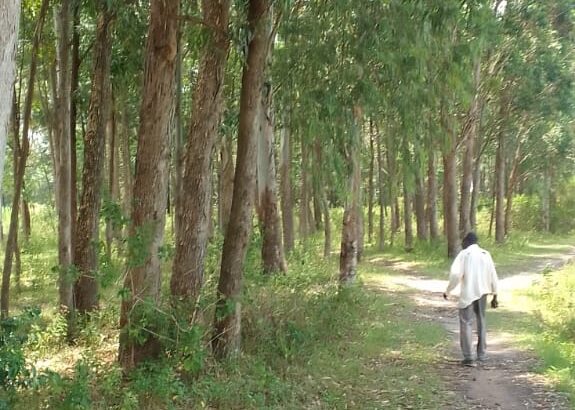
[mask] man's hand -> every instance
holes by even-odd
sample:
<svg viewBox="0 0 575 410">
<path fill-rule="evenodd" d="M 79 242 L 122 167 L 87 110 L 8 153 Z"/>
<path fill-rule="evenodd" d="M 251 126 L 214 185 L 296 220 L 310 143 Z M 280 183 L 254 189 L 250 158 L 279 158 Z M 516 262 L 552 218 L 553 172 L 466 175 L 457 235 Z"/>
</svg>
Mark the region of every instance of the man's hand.
<svg viewBox="0 0 575 410">
<path fill-rule="evenodd" d="M 443 298 L 446 300 L 448 300 L 448 296 L 447 293 L 444 292 L 443 294 Z"/>
<path fill-rule="evenodd" d="M 498 308 L 498 302 L 497 295 L 493 295 L 493 297 L 491 301 L 491 307 L 495 309 Z"/>
</svg>

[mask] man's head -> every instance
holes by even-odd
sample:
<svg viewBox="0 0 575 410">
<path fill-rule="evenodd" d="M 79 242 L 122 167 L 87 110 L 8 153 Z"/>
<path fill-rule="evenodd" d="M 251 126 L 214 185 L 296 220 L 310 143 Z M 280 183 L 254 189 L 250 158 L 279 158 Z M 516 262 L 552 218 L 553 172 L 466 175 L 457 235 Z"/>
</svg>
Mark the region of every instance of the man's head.
<svg viewBox="0 0 575 410">
<path fill-rule="evenodd" d="M 466 234 L 462 241 L 462 245 L 463 249 L 465 249 L 471 245 L 476 244 L 478 240 L 477 236 L 474 232 L 470 232 Z"/>
</svg>

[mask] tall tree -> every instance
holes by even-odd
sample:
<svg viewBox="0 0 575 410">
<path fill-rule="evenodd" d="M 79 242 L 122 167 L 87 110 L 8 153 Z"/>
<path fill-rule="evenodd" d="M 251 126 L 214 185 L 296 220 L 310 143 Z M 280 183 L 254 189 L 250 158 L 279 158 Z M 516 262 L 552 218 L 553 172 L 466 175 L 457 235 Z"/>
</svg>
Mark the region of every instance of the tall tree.
<svg viewBox="0 0 575 410">
<path fill-rule="evenodd" d="M 228 27 L 230 8 L 230 0 L 202 0 L 203 16 L 207 38 L 202 52 L 198 77 L 193 97 L 191 124 L 183 162 L 182 191 L 177 193 L 176 212 L 176 245 L 171 282 L 171 294 L 180 301 L 185 301 L 194 307 L 203 283 L 204 271 L 204 261 L 209 233 L 209 227 L 211 196 L 211 165 L 212 151 L 218 136 L 218 127 L 221 115 L 225 65 L 227 60 L 229 44 Z"/>
<path fill-rule="evenodd" d="M 29 131 L 31 118 L 38 54 L 42 37 L 43 27 L 49 4 L 49 0 L 43 0 L 38 18 L 35 26 L 26 96 L 24 106 L 24 114 L 22 132 L 22 140 L 21 142 L 18 135 L 19 123 L 19 118 L 15 115 L 14 124 L 14 145 L 15 173 L 14 177 L 15 181 L 8 238 L 5 253 L 2 278 L 1 301 L 0 307 L 1 317 L 5 318 L 9 312 L 10 280 L 14 252 L 17 252 L 17 241 L 20 201 L 22 194 L 26 165 L 29 153 Z M 16 113 L 16 104 L 13 104 L 15 113 Z M 15 101 L 15 95 L 13 97 Z"/>
<path fill-rule="evenodd" d="M 79 273 L 74 289 L 74 300 L 77 311 L 83 313 L 98 308 L 98 282 L 97 278 L 98 264 L 97 251 L 99 232 L 99 216 L 101 201 L 101 188 L 103 180 L 103 166 L 104 160 L 107 122 L 110 109 L 109 77 L 112 45 L 111 38 L 111 26 L 113 15 L 106 1 L 101 1 L 98 5 L 100 9 L 97 21 L 96 36 L 94 47 L 94 55 L 87 129 L 84 138 L 84 152 L 82 180 L 82 188 L 74 241 L 74 265 Z"/>
<path fill-rule="evenodd" d="M 283 126 L 281 130 L 280 159 L 280 175 L 281 207 L 283 234 L 283 241 L 285 253 L 289 253 L 294 247 L 294 226 L 293 203 L 293 198 L 291 178 L 291 157 L 292 149 L 291 132 L 289 120 L 289 114 L 286 114 L 283 119 Z"/>
<path fill-rule="evenodd" d="M 287 268 L 283 254 L 281 224 L 277 196 L 274 148 L 274 117 L 272 103 L 272 86 L 271 81 L 266 81 L 263 87 L 259 117 L 258 148 L 257 173 L 257 184 L 259 217 L 262 234 L 262 255 L 263 269 L 265 273 L 285 272 Z M 271 36 L 271 31 L 267 36 Z"/>
<path fill-rule="evenodd" d="M 251 232 L 255 185 L 255 167 L 257 144 L 257 135 L 255 127 L 258 116 L 258 107 L 260 102 L 266 61 L 270 39 L 268 32 L 270 13 L 270 0 L 250 0 L 248 6 L 247 29 L 250 34 L 247 46 L 247 60 L 243 69 L 240 102 L 239 134 L 233 197 L 229 224 L 224 241 L 214 322 L 214 334 L 212 345 L 215 355 L 220 358 L 236 354 L 240 349 L 241 309 L 240 298 L 244 261 Z"/>
<path fill-rule="evenodd" d="M 349 168 L 349 190 L 345 202 L 343 218 L 340 258 L 340 268 L 339 281 L 343 284 L 347 284 L 354 281 L 357 273 L 357 269 L 359 246 L 359 236 L 362 232 L 359 227 L 360 219 L 361 175 L 360 151 L 361 141 L 361 124 L 362 110 L 358 105 L 353 108 L 353 120 L 352 129 L 350 133 L 351 137 L 346 148 L 347 154 L 346 162 Z"/>
<path fill-rule="evenodd" d="M 471 202 L 474 166 L 475 148 L 475 143 L 479 126 L 480 116 L 480 82 L 481 64 L 478 56 L 474 64 L 474 80 L 473 80 L 475 91 L 473 99 L 467 115 L 468 117 L 465 124 L 462 137 L 465 141 L 465 147 L 463 163 L 463 174 L 461 180 L 459 226 L 459 230 L 463 237 L 467 232 L 471 231 Z"/>
<path fill-rule="evenodd" d="M 56 78 L 54 94 L 55 110 L 55 118 L 54 147 L 56 171 L 55 175 L 58 218 L 58 253 L 59 275 L 59 300 L 61 309 L 72 319 L 74 311 L 73 290 L 74 278 L 72 267 L 72 203 L 71 136 L 70 132 L 71 106 L 71 61 L 70 56 L 71 0 L 62 0 L 54 18 L 57 47 L 56 70 Z"/>
<path fill-rule="evenodd" d="M 4 167 L 7 137 L 10 120 L 10 111 L 12 107 L 12 101 L 14 89 L 14 84 L 16 76 L 16 53 L 18 40 L 21 6 L 21 0 L 5 0 L 0 5 L 0 50 L 3 50 L 0 54 L 0 194 L 2 191 L 2 184 L 4 172 Z"/>
<path fill-rule="evenodd" d="M 167 201 L 167 192 L 169 160 L 169 147 L 171 124 L 175 101 L 177 37 L 180 0 L 150 0 L 150 17 L 147 40 L 139 131 L 133 197 L 132 218 L 130 228 L 130 249 L 128 269 L 124 284 L 125 291 L 121 307 L 119 359 L 124 371 L 130 370 L 144 360 L 157 355 L 160 350 L 159 342 L 153 335 L 154 330 L 149 328 L 147 316 L 155 314 L 154 307 L 159 301 L 161 276 L 159 252 L 163 242 Z"/>
</svg>

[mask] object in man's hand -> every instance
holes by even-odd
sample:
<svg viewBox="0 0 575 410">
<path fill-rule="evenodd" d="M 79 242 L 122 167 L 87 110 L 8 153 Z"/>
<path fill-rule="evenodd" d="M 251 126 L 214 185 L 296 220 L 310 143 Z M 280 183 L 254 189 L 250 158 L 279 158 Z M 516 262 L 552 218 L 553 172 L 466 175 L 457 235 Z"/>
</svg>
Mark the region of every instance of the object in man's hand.
<svg viewBox="0 0 575 410">
<path fill-rule="evenodd" d="M 491 307 L 495 309 L 498 308 L 498 300 L 496 296 L 494 296 L 491 302 Z"/>
<path fill-rule="evenodd" d="M 443 298 L 446 300 L 448 300 L 448 295 L 445 293 L 443 293 Z"/>
</svg>

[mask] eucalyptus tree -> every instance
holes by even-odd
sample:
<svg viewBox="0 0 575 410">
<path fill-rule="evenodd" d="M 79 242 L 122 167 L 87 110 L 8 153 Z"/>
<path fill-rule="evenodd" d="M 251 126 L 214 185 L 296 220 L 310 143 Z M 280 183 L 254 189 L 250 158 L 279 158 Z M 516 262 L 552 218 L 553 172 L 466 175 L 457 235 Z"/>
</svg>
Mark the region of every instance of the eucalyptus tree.
<svg viewBox="0 0 575 410">
<path fill-rule="evenodd" d="M 230 41 L 228 26 L 230 10 L 230 0 L 217 1 L 205 0 L 202 4 L 203 21 L 205 25 L 205 41 L 199 65 L 199 70 L 193 97 L 191 123 L 184 156 L 182 160 L 183 168 L 181 192 L 177 193 L 176 210 L 175 255 L 173 265 L 173 271 L 170 284 L 172 296 L 194 307 L 203 284 L 204 261 L 209 234 L 209 225 L 211 197 L 211 167 L 212 151 L 218 136 L 217 132 L 223 106 L 224 75 Z"/>
<path fill-rule="evenodd" d="M 31 118 L 39 50 L 41 43 L 45 18 L 48 11 L 49 0 L 43 0 L 40 8 L 35 26 L 32 44 L 30 64 L 28 76 L 28 80 L 24 105 L 24 112 L 22 128 L 22 139 L 19 138 L 20 123 L 18 114 L 13 116 L 14 120 L 14 125 L 13 129 L 14 137 L 14 142 L 13 149 L 15 153 L 14 158 L 14 189 L 9 230 L 5 253 L 2 280 L 1 305 L 1 316 L 6 317 L 9 311 L 10 279 L 12 267 L 13 256 L 16 251 L 19 220 L 20 200 L 22 195 L 26 165 L 30 149 L 29 134 Z M 13 108 L 15 115 L 16 113 L 17 108 L 15 103 Z M 15 102 L 15 96 L 13 96 Z"/>
<path fill-rule="evenodd" d="M 555 151 L 554 144 L 545 144 L 545 136 L 553 135 L 557 125 L 573 118 L 573 87 L 572 83 L 573 43 L 566 27 L 573 27 L 573 16 L 566 1 L 558 0 L 544 3 L 530 1 L 509 3 L 501 17 L 501 41 L 498 53 L 502 55 L 500 66 L 500 83 L 499 106 L 491 115 L 493 121 L 498 121 L 496 168 L 496 240 L 502 242 L 511 228 L 511 214 L 513 195 L 525 165 L 549 164 L 550 154 Z M 548 227 L 547 206 L 549 175 L 544 166 L 537 168 L 542 180 L 544 227 Z M 523 163 L 530 156 L 538 157 L 542 160 Z M 526 149 L 525 144 L 533 148 Z"/>
<path fill-rule="evenodd" d="M 18 42 L 18 37 L 21 7 L 21 0 L 5 0 L 0 6 L 0 48 L 2 52 L 0 55 L 0 144 L 0 192 L 2 192 L 2 185 L 7 138 L 16 75 L 16 53 Z"/>
<path fill-rule="evenodd" d="M 240 297 L 242 285 L 243 266 L 251 231 L 255 186 L 255 164 L 257 156 L 257 136 L 254 127 L 256 123 L 264 78 L 264 71 L 271 40 L 268 31 L 270 15 L 270 2 L 266 0 L 250 0 L 247 9 L 247 58 L 243 69 L 240 102 L 240 114 L 238 130 L 238 146 L 231 213 L 224 241 L 217 295 L 217 301 L 214 320 L 214 335 L 211 343 L 215 354 L 219 358 L 235 355 L 239 351 L 241 339 L 241 304 Z"/>
<path fill-rule="evenodd" d="M 74 312 L 73 289 L 74 280 L 72 267 L 72 203 L 71 199 L 72 191 L 72 178 L 71 161 L 72 155 L 70 119 L 71 105 L 71 59 L 69 46 L 71 41 L 72 5 L 70 0 L 62 0 L 55 11 L 56 59 L 56 81 L 53 98 L 54 106 L 54 147 L 56 194 L 56 201 L 58 217 L 58 253 L 59 275 L 59 301 L 61 309 L 71 318 Z"/>
<path fill-rule="evenodd" d="M 170 130 L 175 101 L 177 43 L 178 20 L 180 4 L 180 0 L 152 0 L 150 4 L 150 16 L 147 41 L 138 140 L 129 244 L 130 248 L 128 270 L 124 283 L 124 287 L 120 323 L 121 328 L 119 354 L 120 363 L 125 371 L 130 370 L 144 360 L 159 354 L 160 346 L 158 339 L 154 336 L 153 321 L 160 295 L 161 274 L 160 263 L 160 248 L 163 244 L 166 213 Z"/>
<path fill-rule="evenodd" d="M 79 275 L 74 288 L 74 300 L 77 311 L 83 313 L 98 308 L 98 259 L 99 217 L 101 202 L 101 189 L 103 181 L 103 165 L 105 153 L 106 128 L 111 108 L 110 81 L 109 83 L 112 45 L 112 38 L 111 27 L 114 15 L 107 1 L 100 1 L 98 5 L 98 12 L 95 42 L 93 48 L 94 55 L 91 79 L 91 91 L 89 107 L 87 128 L 84 138 L 84 152 L 81 195 L 75 232 L 73 261 Z"/>
</svg>

